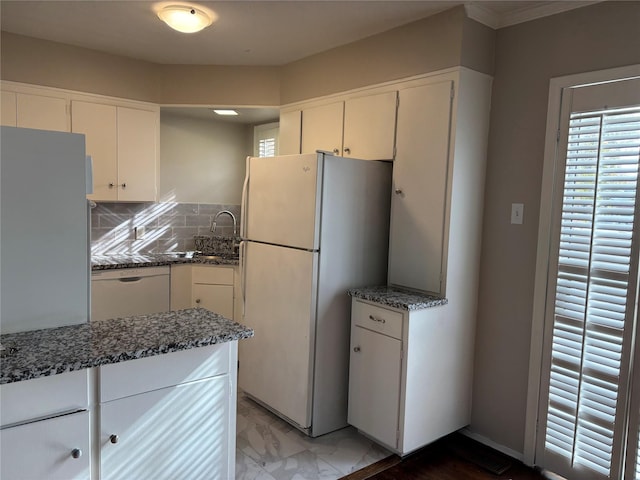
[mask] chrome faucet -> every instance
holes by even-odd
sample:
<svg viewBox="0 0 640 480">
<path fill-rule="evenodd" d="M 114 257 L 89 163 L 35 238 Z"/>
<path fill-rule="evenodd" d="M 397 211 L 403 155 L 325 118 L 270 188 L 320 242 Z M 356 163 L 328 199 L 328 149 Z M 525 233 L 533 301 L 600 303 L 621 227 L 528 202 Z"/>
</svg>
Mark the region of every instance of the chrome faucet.
<svg viewBox="0 0 640 480">
<path fill-rule="evenodd" d="M 227 214 L 228 215 L 232 218 L 233 222 L 233 234 L 234 238 L 236 236 L 237 224 L 235 215 L 230 211 L 228 210 L 222 210 L 224 211 L 219 211 L 213 218 L 210 230 L 211 232 L 215 232 L 216 228 L 216 221 L 219 216 L 223 214 Z"/>
</svg>

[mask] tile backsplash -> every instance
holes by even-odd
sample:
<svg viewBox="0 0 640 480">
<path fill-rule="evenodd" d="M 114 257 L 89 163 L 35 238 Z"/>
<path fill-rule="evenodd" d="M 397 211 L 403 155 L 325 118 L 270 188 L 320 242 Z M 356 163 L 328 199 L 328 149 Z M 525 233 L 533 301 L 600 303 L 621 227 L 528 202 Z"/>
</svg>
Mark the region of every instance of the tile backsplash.
<svg viewBox="0 0 640 480">
<path fill-rule="evenodd" d="M 215 234 L 209 230 L 214 216 L 220 211 L 229 210 L 235 215 L 239 233 L 240 215 L 240 205 L 230 205 L 164 202 L 158 203 L 122 203 L 100 202 L 91 211 L 91 250 L 94 255 L 115 254 L 154 253 L 195 250 L 195 236 L 233 236 L 233 223 L 230 215 L 220 215 L 216 221 L 216 229 Z"/>
</svg>

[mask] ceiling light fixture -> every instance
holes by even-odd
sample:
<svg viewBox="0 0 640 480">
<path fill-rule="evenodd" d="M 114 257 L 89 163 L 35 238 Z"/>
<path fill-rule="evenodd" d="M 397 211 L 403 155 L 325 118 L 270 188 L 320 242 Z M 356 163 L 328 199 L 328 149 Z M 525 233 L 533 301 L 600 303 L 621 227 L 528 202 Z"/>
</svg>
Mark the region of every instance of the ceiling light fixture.
<svg viewBox="0 0 640 480">
<path fill-rule="evenodd" d="M 171 4 L 163 6 L 157 10 L 157 16 L 173 29 L 183 33 L 194 33 L 200 31 L 213 23 L 217 18 L 216 14 L 198 6 L 179 4 Z"/>
<path fill-rule="evenodd" d="M 219 115 L 233 116 L 238 115 L 238 112 L 234 110 L 230 109 L 213 109 L 214 112 Z"/>
</svg>

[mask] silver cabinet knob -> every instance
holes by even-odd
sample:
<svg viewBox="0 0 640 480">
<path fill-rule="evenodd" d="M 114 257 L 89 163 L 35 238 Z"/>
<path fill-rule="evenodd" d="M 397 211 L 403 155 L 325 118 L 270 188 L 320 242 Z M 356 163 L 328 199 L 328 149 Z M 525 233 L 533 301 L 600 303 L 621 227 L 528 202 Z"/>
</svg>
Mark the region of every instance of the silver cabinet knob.
<svg viewBox="0 0 640 480">
<path fill-rule="evenodd" d="M 71 453 L 72 458 L 76 459 L 81 457 L 82 455 L 82 450 L 77 448 L 76 448 L 72 450 Z"/>
<path fill-rule="evenodd" d="M 196 299 L 195 302 L 196 304 L 200 304 L 201 303 L 201 299 Z"/>
<path fill-rule="evenodd" d="M 115 434 L 111 434 L 109 438 L 110 443 L 115 444 L 117 444 L 119 441 L 119 436 Z"/>
<path fill-rule="evenodd" d="M 114 183 L 109 183 L 108 188 L 114 188 L 115 184 L 114 186 Z"/>
<path fill-rule="evenodd" d="M 127 183 L 122 183 L 121 186 L 124 190 L 125 189 L 127 185 L 125 184 Z"/>
<path fill-rule="evenodd" d="M 337 155 L 338 155 L 340 151 L 339 150 L 338 148 L 334 148 L 333 151 L 334 154 Z"/>
<path fill-rule="evenodd" d="M 399 189 L 395 189 L 395 194 L 400 195 L 404 194 L 403 193 L 403 190 L 398 188 Z"/>
<path fill-rule="evenodd" d="M 344 152 L 345 154 L 349 154 L 351 153 L 350 148 L 346 147 L 344 148 Z"/>
<path fill-rule="evenodd" d="M 359 346 L 355 346 L 357 347 L 354 347 L 353 351 L 357 353 L 361 351 L 361 347 Z"/>
</svg>

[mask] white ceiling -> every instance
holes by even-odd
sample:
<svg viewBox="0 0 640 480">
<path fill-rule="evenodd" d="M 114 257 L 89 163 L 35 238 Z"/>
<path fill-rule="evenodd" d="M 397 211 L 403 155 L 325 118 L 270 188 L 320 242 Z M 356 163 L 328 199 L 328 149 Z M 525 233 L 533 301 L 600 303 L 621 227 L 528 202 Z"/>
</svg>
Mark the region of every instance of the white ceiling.
<svg viewBox="0 0 640 480">
<path fill-rule="evenodd" d="M 83 47 L 162 64 L 268 65 L 272 66 L 283 65 L 310 55 L 367 37 L 465 3 L 470 16 L 495 28 L 579 7 L 592 2 L 572 1 L 482 1 L 466 2 L 454 0 L 371 0 L 367 1 L 295 0 L 282 1 L 264 0 L 203 1 L 197 3 L 216 12 L 220 18 L 214 25 L 197 34 L 184 34 L 173 31 L 157 18 L 151 1 L 83 0 L 61 1 L 0 0 L 1 27 L 4 31 Z M 169 3 L 185 3 L 179 0 Z"/>
</svg>

